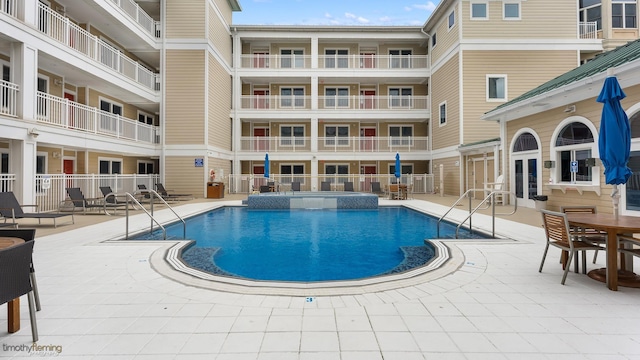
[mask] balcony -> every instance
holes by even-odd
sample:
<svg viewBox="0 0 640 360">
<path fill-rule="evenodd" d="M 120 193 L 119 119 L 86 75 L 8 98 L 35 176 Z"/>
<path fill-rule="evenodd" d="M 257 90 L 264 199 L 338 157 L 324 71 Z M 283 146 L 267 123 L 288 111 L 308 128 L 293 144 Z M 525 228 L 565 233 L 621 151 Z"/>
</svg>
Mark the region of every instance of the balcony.
<svg viewBox="0 0 640 360">
<path fill-rule="evenodd" d="M 429 96 L 365 96 L 356 95 L 352 96 L 318 96 L 318 110 L 336 110 L 340 111 L 349 110 L 392 110 L 396 111 L 427 110 L 429 105 Z M 259 95 L 245 95 L 241 97 L 241 109 L 248 110 L 258 110 L 262 111 L 269 110 L 279 111 L 288 110 L 292 110 L 311 109 L 311 96 L 281 96 Z"/>
<path fill-rule="evenodd" d="M 36 117 L 38 122 L 63 128 L 105 136 L 145 143 L 154 144 L 159 143 L 160 131 L 158 127 L 145 124 L 136 120 L 125 118 L 119 115 L 104 111 L 42 92 L 38 92 L 36 102 Z"/>
<path fill-rule="evenodd" d="M 579 30 L 579 38 L 582 39 L 597 39 L 598 37 L 597 23 L 595 22 L 579 22 L 578 26 Z"/>
<path fill-rule="evenodd" d="M 11 83 L 0 79 L 0 99 L 1 103 L 0 110 L 0 115 L 10 116 L 17 117 L 17 98 L 19 87 L 17 84 Z"/>
<path fill-rule="evenodd" d="M 318 68 L 323 69 L 344 69 L 381 70 L 428 69 L 428 59 L 427 55 L 333 55 L 329 56 L 321 55 L 318 58 Z M 283 55 L 253 54 L 251 55 L 241 55 L 241 68 L 246 69 L 311 69 L 312 59 L 310 55 Z"/>
<path fill-rule="evenodd" d="M 156 21 L 152 18 L 143 10 L 140 7 L 135 1 L 131 0 L 111 0 L 114 4 L 120 8 L 145 30 L 146 32 L 154 38 L 160 38 L 161 33 L 160 32 L 160 22 Z"/>
<path fill-rule="evenodd" d="M 315 140 L 317 144 L 317 152 L 350 153 L 369 153 L 424 152 L 429 150 L 429 137 L 361 137 L 319 137 Z M 241 137 L 241 151 L 260 152 L 311 152 L 312 137 Z"/>
<path fill-rule="evenodd" d="M 159 79 L 159 75 L 153 72 L 125 55 L 118 49 L 114 47 L 73 23 L 67 18 L 59 14 L 41 3 L 39 3 L 38 22 L 38 30 L 57 41 L 91 59 L 134 81 L 151 90 L 158 91 L 160 86 Z"/>
</svg>

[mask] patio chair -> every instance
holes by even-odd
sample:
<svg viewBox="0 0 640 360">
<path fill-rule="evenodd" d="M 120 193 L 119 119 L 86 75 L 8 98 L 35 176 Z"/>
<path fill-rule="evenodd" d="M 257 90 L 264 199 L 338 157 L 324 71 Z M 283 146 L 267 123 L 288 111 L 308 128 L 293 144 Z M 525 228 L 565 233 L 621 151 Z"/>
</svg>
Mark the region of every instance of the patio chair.
<svg viewBox="0 0 640 360">
<path fill-rule="evenodd" d="M 36 229 L 0 229 L 0 237 L 14 237 L 22 239 L 26 242 L 35 240 Z M 39 311 L 41 310 L 41 305 L 37 285 L 35 274 L 35 270 L 33 265 L 33 261 L 31 261 L 30 266 L 30 278 L 33 289 L 35 300 L 36 310 Z"/>
<path fill-rule="evenodd" d="M 169 193 L 164 187 L 162 183 L 156 183 L 156 188 L 158 193 L 166 199 L 170 199 L 169 198 L 178 200 L 180 199 L 184 200 L 193 199 L 193 195 L 191 194 L 181 194 Z"/>
<path fill-rule="evenodd" d="M 489 182 L 485 184 L 484 188 L 486 195 L 484 196 L 486 196 L 495 191 L 499 191 L 503 190 L 504 184 L 504 177 L 501 173 L 495 180 L 495 182 Z M 503 206 L 505 203 L 505 198 L 504 194 L 500 193 L 498 193 L 494 195 L 497 204 L 499 201 Z"/>
<path fill-rule="evenodd" d="M 301 183 L 298 181 L 293 181 L 291 184 L 291 188 L 292 192 L 298 191 L 299 193 L 301 190 Z"/>
<path fill-rule="evenodd" d="M 633 256 L 640 257 L 640 238 L 633 237 L 633 233 L 628 235 L 618 235 L 618 251 L 623 254 L 628 254 Z"/>
<path fill-rule="evenodd" d="M 385 194 L 381 187 L 381 186 L 380 182 L 371 182 L 371 192 L 380 196 Z"/>
<path fill-rule="evenodd" d="M 561 282 L 564 285 L 571 262 L 578 251 L 582 251 L 583 255 L 582 259 L 583 271 L 586 275 L 586 259 L 585 252 L 588 250 L 605 250 L 604 248 L 592 243 L 581 241 L 578 236 L 572 235 L 568 222 L 566 213 L 547 211 L 549 210 L 540 210 L 542 215 L 546 238 L 546 244 L 539 270 L 541 273 L 549 247 L 554 246 L 569 253 L 568 258 L 564 268 L 564 273 Z"/>
<path fill-rule="evenodd" d="M 271 192 L 271 190 L 270 186 L 266 185 L 261 185 L 260 188 L 260 193 L 264 193 Z"/>
<path fill-rule="evenodd" d="M 322 183 L 321 181 L 321 191 L 331 191 L 331 183 L 327 181 L 323 181 Z"/>
<path fill-rule="evenodd" d="M 75 220 L 73 214 L 49 213 L 42 213 L 38 212 L 34 213 L 25 213 L 22 208 L 25 207 L 34 207 L 38 210 L 38 205 L 20 205 L 13 192 L 0 192 L 0 214 L 3 216 L 6 224 L 7 219 L 11 219 L 13 223 L 17 226 L 16 221 L 18 219 L 38 219 L 38 223 L 41 224 L 41 219 L 52 219 L 53 221 L 54 227 L 57 227 L 57 219 L 61 217 L 71 216 L 71 223 L 74 224 Z"/>
<path fill-rule="evenodd" d="M 605 245 L 607 240 L 606 233 L 593 229 L 576 228 L 572 227 L 571 231 L 577 235 L 582 237 L 581 240 L 586 241 L 600 245 Z M 566 213 L 582 213 L 593 214 L 597 213 L 596 206 L 564 206 L 560 208 L 561 212 Z M 597 259 L 598 251 L 596 250 L 594 254 L 592 262 L 595 264 Z"/>
<path fill-rule="evenodd" d="M 118 204 L 125 205 L 126 207 L 127 202 L 125 201 L 118 200 L 118 197 L 126 196 L 123 194 L 117 194 L 113 192 L 110 186 L 101 186 L 100 189 L 104 197 L 104 199 L 107 203 L 112 204 Z"/>
<path fill-rule="evenodd" d="M 0 250 L 0 304 L 4 304 L 9 302 L 26 294 L 28 298 L 29 313 L 31 324 L 32 340 L 34 343 L 38 341 L 38 334 L 36 320 L 33 289 L 30 278 L 30 266 L 34 243 L 33 241 L 28 241 L 23 243 Z"/>
<path fill-rule="evenodd" d="M 354 186 L 353 182 L 344 182 L 344 191 L 353 192 L 354 190 Z"/>
<path fill-rule="evenodd" d="M 93 209 L 100 211 L 103 211 L 107 215 L 112 215 L 106 210 L 110 209 L 114 209 L 114 214 L 118 211 L 116 210 L 126 207 L 126 204 L 109 203 L 103 198 L 85 198 L 85 197 L 80 188 L 76 187 L 77 188 L 66 188 L 66 191 L 70 199 L 64 200 L 63 203 L 67 204 L 72 203 L 74 208 L 81 208 L 85 213 Z"/>
</svg>

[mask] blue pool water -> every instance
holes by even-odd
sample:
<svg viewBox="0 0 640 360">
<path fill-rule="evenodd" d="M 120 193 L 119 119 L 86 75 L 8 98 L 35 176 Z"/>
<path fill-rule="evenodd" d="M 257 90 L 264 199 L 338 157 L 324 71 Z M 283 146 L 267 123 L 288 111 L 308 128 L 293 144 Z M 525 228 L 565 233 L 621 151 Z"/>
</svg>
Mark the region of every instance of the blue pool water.
<svg viewBox="0 0 640 360">
<path fill-rule="evenodd" d="M 183 259 L 191 266 L 218 274 L 258 280 L 296 281 L 300 282 L 357 279 L 406 270 L 426 263 L 433 255 L 433 250 L 424 244 L 424 239 L 436 237 L 436 225 L 437 219 L 403 207 L 383 207 L 373 210 L 260 210 L 237 207 L 224 207 L 187 220 L 187 238 L 197 241 L 195 245 L 184 252 Z M 166 231 L 170 237 L 180 238 L 182 234 L 182 224 L 169 226 Z M 456 227 L 444 222 L 441 226 L 441 237 L 452 237 Z M 461 233 L 461 237 L 470 237 L 469 233 Z"/>
</svg>

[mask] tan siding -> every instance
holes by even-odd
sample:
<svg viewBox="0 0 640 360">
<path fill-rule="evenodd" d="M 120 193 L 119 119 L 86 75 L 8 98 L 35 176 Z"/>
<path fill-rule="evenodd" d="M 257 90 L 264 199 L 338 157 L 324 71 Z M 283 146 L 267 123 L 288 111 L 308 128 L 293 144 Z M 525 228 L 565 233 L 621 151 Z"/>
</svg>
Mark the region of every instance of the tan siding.
<svg viewBox="0 0 640 360">
<path fill-rule="evenodd" d="M 166 38 L 204 38 L 206 29 L 205 24 L 206 4 L 207 0 L 166 0 Z"/>
<path fill-rule="evenodd" d="M 232 164 L 230 161 L 226 160 L 209 157 L 207 161 L 208 169 L 214 169 L 216 173 L 216 177 L 215 182 L 223 182 L 225 185 L 225 193 L 227 193 L 229 189 L 229 174 L 231 174 L 231 168 Z M 208 170 L 206 174 L 207 178 L 207 181 L 209 181 L 208 174 Z"/>
<path fill-rule="evenodd" d="M 197 50 L 168 50 L 166 56 L 166 115 L 164 120 L 166 128 L 166 144 L 204 144 L 204 117 L 205 101 L 204 94 L 205 52 Z"/>
<path fill-rule="evenodd" d="M 227 24 L 231 24 L 232 22 L 232 15 L 233 11 L 229 5 L 228 0 L 214 0 L 214 2 L 216 6 L 222 15 L 222 16 Z"/>
<path fill-rule="evenodd" d="M 205 177 L 208 173 L 205 167 L 194 167 L 194 157 L 169 156 L 165 158 L 165 176 L 163 185 L 168 189 L 172 189 L 177 193 L 187 193 L 192 194 L 196 197 L 204 197 L 205 185 Z"/>
<path fill-rule="evenodd" d="M 435 89 L 440 89 L 436 92 L 432 93 L 432 110 L 431 110 L 433 125 L 432 124 L 433 135 L 432 133 L 433 150 L 460 144 L 459 139 L 459 86 L 458 55 L 455 55 L 443 66 L 438 69 L 431 77 L 431 87 Z M 443 126 L 439 126 L 439 105 L 445 100 L 447 104 L 447 123 Z"/>
<path fill-rule="evenodd" d="M 232 42 L 229 30 L 229 23 L 225 23 L 220 20 L 220 18 L 212 7 L 210 7 L 208 25 L 209 38 L 216 49 L 226 61 L 230 64 L 232 60 Z"/>
<path fill-rule="evenodd" d="M 434 166 L 435 182 L 435 188 L 439 187 L 439 165 L 443 163 L 444 173 L 444 194 L 449 195 L 460 196 L 460 167 L 455 165 L 458 160 L 459 162 L 459 157 L 452 157 L 450 158 L 433 159 Z M 438 194 L 439 189 L 435 190 Z"/>
<path fill-rule="evenodd" d="M 231 80 L 229 75 L 221 65 L 211 56 L 209 56 L 208 113 L 208 122 L 209 144 L 229 150 L 231 150 L 231 122 L 230 118 L 231 100 Z"/>
<path fill-rule="evenodd" d="M 60 81 L 60 85 L 56 85 L 55 80 L 62 81 L 62 77 L 46 71 L 44 70 L 39 69 L 38 74 L 48 77 L 49 94 L 59 97 L 63 97 L 63 92 L 61 83 Z"/>
<path fill-rule="evenodd" d="M 464 51 L 463 56 L 463 80 L 464 88 L 463 92 L 464 104 L 464 143 L 471 143 L 492 138 L 499 137 L 499 128 L 496 122 L 488 122 L 479 120 L 484 113 L 499 106 L 502 102 L 486 102 L 486 74 L 507 75 L 507 100 L 512 99 L 533 88 L 563 73 L 576 67 L 577 55 L 575 51 L 568 50 L 566 51 Z"/>
<path fill-rule="evenodd" d="M 94 89 L 89 89 L 89 101 L 88 105 L 96 108 L 100 109 L 100 99 L 107 101 L 120 105 L 123 109 L 123 117 L 128 119 L 137 120 L 138 118 L 138 111 L 142 109 L 136 107 L 129 104 L 124 103 L 121 99 L 114 98 L 98 91 Z M 149 113 L 146 110 L 145 113 Z"/>
<path fill-rule="evenodd" d="M 440 58 L 448 52 L 450 51 L 450 48 L 459 42 L 459 29 L 460 15 L 457 10 L 458 8 L 456 5 L 455 10 L 455 24 L 450 30 L 448 27 L 448 19 L 449 15 L 454 8 L 450 8 L 450 10 L 446 12 L 442 20 L 433 32 L 436 34 L 436 46 L 431 51 L 432 56 L 431 63 L 437 63 Z"/>
<path fill-rule="evenodd" d="M 576 1 L 543 0 L 521 1 L 521 20 L 503 20 L 503 1 L 488 1 L 488 20 L 470 20 L 470 0 L 462 3 L 463 38 L 510 38 L 514 39 L 531 38 L 562 38 L 577 39 L 576 12 Z M 547 26 L 543 24 L 553 24 L 553 26 Z"/>
</svg>

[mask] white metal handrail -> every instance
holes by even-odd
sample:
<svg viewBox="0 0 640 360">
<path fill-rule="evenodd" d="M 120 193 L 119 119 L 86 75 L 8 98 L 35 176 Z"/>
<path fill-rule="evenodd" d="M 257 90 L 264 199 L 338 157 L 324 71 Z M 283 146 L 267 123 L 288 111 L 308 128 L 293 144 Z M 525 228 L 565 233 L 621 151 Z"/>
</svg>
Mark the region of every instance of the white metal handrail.
<svg viewBox="0 0 640 360">
<path fill-rule="evenodd" d="M 17 116 L 17 98 L 19 89 L 19 85 L 4 80 L 0 80 L 0 114 L 10 116 Z"/>
<path fill-rule="evenodd" d="M 353 54 L 349 55 L 318 55 L 318 68 L 341 70 L 339 69 L 384 70 L 423 69 L 428 68 L 428 55 L 382 55 Z M 294 55 L 250 54 L 243 54 L 241 57 L 241 68 L 248 69 L 264 69 L 268 68 L 275 69 L 306 69 L 311 68 L 312 58 L 310 55 Z"/>
<path fill-rule="evenodd" d="M 579 38 L 584 39 L 597 39 L 597 22 L 579 22 L 578 26 L 579 34 Z"/>
<path fill-rule="evenodd" d="M 319 137 L 316 139 L 318 152 L 337 152 L 364 153 L 393 152 L 399 151 L 408 152 L 421 152 L 429 150 L 429 137 L 402 137 L 390 136 L 382 137 L 339 136 L 335 137 Z M 240 147 L 241 151 L 288 152 L 311 151 L 311 137 L 264 137 L 256 136 L 254 137 L 241 137 L 240 142 Z"/>
<path fill-rule="evenodd" d="M 120 50 L 100 39 L 72 22 L 67 18 L 42 3 L 39 3 L 38 22 L 38 30 L 61 43 L 75 50 L 88 57 L 94 61 L 98 62 L 140 84 L 152 90 L 156 90 L 159 76 L 139 63 L 123 54 Z"/>
<path fill-rule="evenodd" d="M 92 107 L 48 94 L 43 92 L 37 92 L 36 103 L 36 115 L 38 122 L 44 123 L 70 129 L 124 139 L 149 143 L 154 144 L 159 142 L 159 127 L 150 125 L 132 119 L 128 119 L 121 116 Z"/>
<path fill-rule="evenodd" d="M 159 38 L 158 26 L 156 21 L 143 10 L 135 1 L 131 0 L 110 0 L 119 7 L 137 23 L 150 34 L 153 38 Z"/>
<path fill-rule="evenodd" d="M 429 106 L 429 96 L 363 96 L 359 95 L 341 96 L 318 96 L 318 110 L 325 110 L 337 111 L 354 110 L 363 111 L 372 110 L 384 110 L 403 111 L 428 110 Z M 266 111 L 271 110 L 275 111 L 309 109 L 311 108 L 311 96 L 256 95 L 243 95 L 241 98 L 241 109 Z"/>
</svg>

